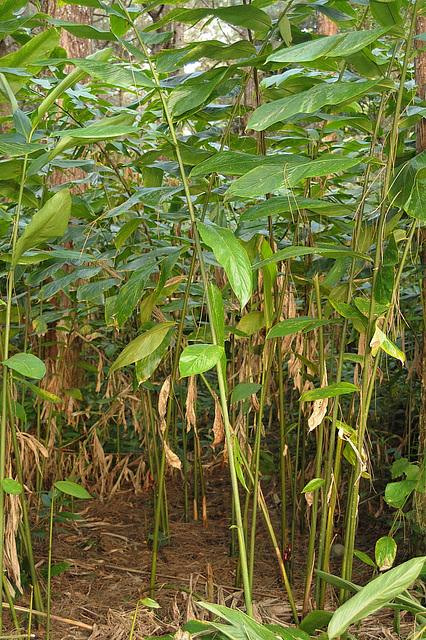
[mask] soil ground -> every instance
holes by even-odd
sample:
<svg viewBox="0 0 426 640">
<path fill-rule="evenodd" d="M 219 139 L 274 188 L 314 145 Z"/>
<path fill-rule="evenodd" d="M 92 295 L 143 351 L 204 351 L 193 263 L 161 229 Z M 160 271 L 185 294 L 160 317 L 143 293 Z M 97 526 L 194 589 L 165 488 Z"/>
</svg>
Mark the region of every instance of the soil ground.
<svg viewBox="0 0 426 640">
<path fill-rule="evenodd" d="M 161 608 L 152 611 L 141 604 L 135 616 L 137 601 L 148 596 L 151 556 L 149 541 L 153 521 L 152 490 L 135 496 L 134 489 L 116 494 L 112 499 L 96 500 L 82 504 L 84 520 L 57 526 L 53 546 L 53 564 L 68 561 L 71 565 L 65 573 L 52 578 L 52 614 L 69 622 L 52 619 L 50 640 L 128 640 L 135 620 L 133 640 L 174 633 L 190 619 L 206 619 L 209 614 L 196 604 L 197 596 L 211 601 L 207 589 L 209 574 L 214 588 L 214 601 L 235 608 L 244 608 L 242 590 L 235 587 L 236 560 L 230 556 L 230 490 L 228 470 L 216 467 L 206 478 L 208 528 L 204 528 L 201 522 L 184 523 L 183 500 L 180 478 L 169 480 L 167 487 L 171 536 L 170 544 L 161 548 L 158 560 L 156 600 Z M 255 615 L 262 622 L 288 626 L 292 624 L 291 612 L 268 535 L 260 516 L 257 542 L 254 591 Z M 304 568 L 307 546 L 307 536 L 299 536 L 294 551 L 294 594 L 298 610 L 302 607 Z M 363 621 L 360 638 L 397 638 L 392 633 L 392 616 L 385 612 Z M 372 555 L 375 542 L 383 533 L 378 522 L 366 514 L 357 548 Z M 357 560 L 352 581 L 362 584 L 371 576 L 371 569 Z M 35 551 L 39 569 L 47 564 L 47 545 L 40 542 Z M 331 586 L 327 593 L 327 608 L 335 610 L 338 598 Z M 271 515 L 275 530 L 279 531 L 279 507 L 271 506 Z M 406 637 L 414 624 L 408 616 L 402 623 L 402 636 Z M 33 626 L 33 637 L 40 640 L 46 637 L 44 629 Z M 329 572 L 339 574 L 340 558 L 333 558 Z M 18 604 L 28 606 L 28 600 L 22 598 Z M 23 629 L 29 623 L 22 619 Z M 274 491 L 270 486 L 269 499 Z"/>
</svg>

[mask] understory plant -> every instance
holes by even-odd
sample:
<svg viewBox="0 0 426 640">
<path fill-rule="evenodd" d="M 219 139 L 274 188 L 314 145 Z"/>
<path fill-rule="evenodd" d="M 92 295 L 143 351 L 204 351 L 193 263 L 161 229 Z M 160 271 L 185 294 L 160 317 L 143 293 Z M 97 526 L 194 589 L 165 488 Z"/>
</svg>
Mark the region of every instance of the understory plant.
<svg viewBox="0 0 426 640">
<path fill-rule="evenodd" d="M 415 312 L 423 278 L 420 240 L 424 222 L 425 153 L 415 153 L 415 129 L 425 113 L 424 96 L 417 96 L 414 62 L 424 35 L 415 28 L 424 8 L 421 0 L 305 3 L 264 1 L 199 7 L 177 6 L 152 23 L 146 6 L 89 0 L 102 18 L 102 29 L 56 19 L 25 4 L 5 0 L 0 7 L 0 27 L 17 50 L 1 57 L 0 226 L 2 237 L 2 411 L 0 444 L 0 572 L 21 591 L 20 579 L 3 560 L 5 534 L 12 521 L 5 509 L 12 480 L 18 482 L 23 525 L 14 532 L 29 563 L 36 608 L 44 610 L 33 554 L 29 512 L 46 487 L 72 476 L 104 496 L 126 481 L 153 494 L 151 598 L 155 590 L 158 545 L 170 542 L 166 477 L 180 472 L 184 488 L 184 518 L 209 522 L 204 477 L 206 461 L 220 454 L 229 469 L 232 499 L 231 542 L 238 551 L 237 580 L 241 580 L 248 617 L 252 618 L 256 541 L 262 514 L 295 624 L 307 613 L 311 597 L 323 612 L 336 525 L 344 532 L 340 608 L 332 618 L 329 638 L 337 637 L 365 614 L 363 602 L 370 613 L 400 594 L 418 575 L 423 559 L 415 559 L 375 579 L 382 585 L 397 575 L 407 585 L 379 600 L 368 586 L 345 604 L 351 588 L 360 495 L 375 479 L 376 465 L 368 438 L 377 431 L 404 448 L 405 424 L 393 434 L 376 415 L 392 401 L 388 385 L 406 367 L 416 391 L 420 390 L 415 370 L 422 319 Z M 299 607 L 293 596 L 295 540 L 309 522 L 303 600 Z M 97 43 L 92 56 L 71 59 L 60 45 L 61 29 Z M 168 48 L 176 24 L 202 25 L 209 37 Z M 339 27 L 335 35 L 316 34 L 311 26 L 317 10 Z M 279 527 L 264 487 L 266 475 L 276 478 Z M 408 458 L 404 473 L 425 469 Z M 410 457 L 417 455 L 410 434 Z"/>
</svg>

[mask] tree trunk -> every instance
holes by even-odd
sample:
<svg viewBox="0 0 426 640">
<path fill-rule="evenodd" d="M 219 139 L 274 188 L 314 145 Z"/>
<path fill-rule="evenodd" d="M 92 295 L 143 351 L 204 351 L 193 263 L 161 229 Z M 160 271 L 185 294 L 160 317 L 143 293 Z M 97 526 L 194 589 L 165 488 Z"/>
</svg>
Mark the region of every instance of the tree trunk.
<svg viewBox="0 0 426 640">
<path fill-rule="evenodd" d="M 319 35 L 329 36 L 333 35 L 337 35 L 338 31 L 338 25 L 331 20 L 326 16 L 318 12 L 317 15 L 317 23 L 316 30 Z"/>
</svg>

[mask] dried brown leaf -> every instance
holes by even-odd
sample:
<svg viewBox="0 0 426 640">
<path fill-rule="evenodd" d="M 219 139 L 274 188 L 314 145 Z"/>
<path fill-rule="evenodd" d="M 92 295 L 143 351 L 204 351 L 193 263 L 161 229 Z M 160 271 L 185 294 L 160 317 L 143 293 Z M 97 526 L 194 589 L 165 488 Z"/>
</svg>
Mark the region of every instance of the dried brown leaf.
<svg viewBox="0 0 426 640">
<path fill-rule="evenodd" d="M 159 396 L 158 407 L 158 411 L 160 422 L 161 430 L 164 434 L 166 427 L 165 414 L 166 416 L 167 402 L 169 397 L 171 381 L 171 377 L 169 375 L 164 382 L 161 389 Z"/>
<path fill-rule="evenodd" d="M 196 405 L 197 397 L 196 376 L 190 376 L 188 379 L 188 388 L 186 402 L 186 412 L 187 432 L 189 432 L 192 427 L 196 428 Z"/>
<path fill-rule="evenodd" d="M 211 446 L 213 450 L 225 440 L 225 436 L 223 418 L 221 406 L 218 397 L 216 393 L 214 393 L 215 411 L 215 415 L 214 419 L 213 428 L 214 440 Z"/>
</svg>

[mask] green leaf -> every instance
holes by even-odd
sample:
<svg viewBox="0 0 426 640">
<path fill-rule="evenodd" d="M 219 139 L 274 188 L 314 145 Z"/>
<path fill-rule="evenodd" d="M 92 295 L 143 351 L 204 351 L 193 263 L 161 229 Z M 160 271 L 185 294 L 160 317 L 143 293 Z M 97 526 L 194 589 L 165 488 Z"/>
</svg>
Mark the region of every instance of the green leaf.
<svg viewBox="0 0 426 640">
<path fill-rule="evenodd" d="M 309 159 L 291 154 L 282 153 L 263 157 L 258 155 L 227 150 L 225 151 L 220 151 L 209 158 L 195 165 L 190 174 L 191 178 L 203 176 L 213 172 L 222 173 L 226 175 L 238 176 L 243 175 L 249 171 L 261 165 L 277 165 L 284 166 L 288 161 L 309 162 Z M 283 202 L 288 202 L 288 199 L 282 198 Z"/>
<path fill-rule="evenodd" d="M 387 32 L 390 28 L 380 28 L 367 31 L 361 31 L 323 37 L 306 42 L 284 49 L 275 52 L 268 57 L 267 61 L 287 63 L 300 63 L 313 61 L 324 56 L 328 58 L 344 57 L 352 55 L 372 43 Z"/>
<path fill-rule="evenodd" d="M 250 383 L 240 383 L 232 390 L 231 397 L 231 401 L 230 399 L 231 404 L 244 400 L 252 395 L 256 393 L 262 388 L 262 384 Z"/>
<path fill-rule="evenodd" d="M 154 609 L 156 609 L 160 608 L 160 606 L 157 602 L 150 598 L 142 598 L 144 599 L 140 600 L 140 603 L 147 607 Z"/>
<path fill-rule="evenodd" d="M 336 154 L 326 154 L 317 159 L 309 162 L 289 162 L 282 165 L 265 166 L 261 165 L 253 169 L 231 184 L 226 193 L 226 201 L 235 196 L 252 198 L 261 196 L 279 189 L 292 187 L 302 180 L 311 177 L 319 177 L 341 172 L 351 168 L 360 162 L 359 158 L 337 156 Z"/>
<path fill-rule="evenodd" d="M 116 300 L 114 314 L 118 326 L 121 327 L 130 316 L 141 297 L 148 277 L 157 269 L 157 262 L 152 260 L 136 271 L 131 277 L 128 282 L 121 287 Z"/>
<path fill-rule="evenodd" d="M 207 344 L 197 344 L 193 345 L 190 345 L 184 349 L 180 357 L 179 364 L 180 375 L 182 378 L 202 373 L 211 369 L 217 364 L 224 353 L 224 347 L 219 345 Z"/>
<path fill-rule="evenodd" d="M 252 291 L 252 280 L 251 267 L 247 253 L 244 248 L 236 238 L 232 231 L 228 229 L 198 222 L 197 227 L 203 240 L 213 251 L 217 260 L 224 268 L 232 288 L 242 307 L 244 307 L 250 299 Z"/>
<path fill-rule="evenodd" d="M 390 569 L 394 563 L 396 555 L 397 549 L 397 545 L 394 539 L 388 536 L 384 536 L 379 539 L 376 543 L 375 548 L 375 557 L 376 563 L 380 571 L 382 571 Z"/>
<path fill-rule="evenodd" d="M 123 367 L 134 363 L 152 354 L 163 341 L 169 331 L 177 323 L 169 321 L 165 321 L 151 328 L 130 342 L 120 354 L 111 367 L 109 373 L 110 374 Z"/>
<path fill-rule="evenodd" d="M 313 478 L 312 480 L 308 482 L 302 490 L 302 493 L 312 492 L 318 489 L 324 485 L 326 481 L 322 478 Z"/>
<path fill-rule="evenodd" d="M 37 357 L 31 354 L 25 353 L 19 353 L 12 356 L 3 362 L 8 368 L 24 376 L 37 379 L 40 379 L 44 377 L 46 373 L 46 368 L 44 363 Z"/>
<path fill-rule="evenodd" d="M 374 561 L 366 554 L 358 550 L 354 550 L 354 555 L 363 562 L 369 566 L 376 568 L 376 565 Z"/>
<path fill-rule="evenodd" d="M 2 480 L 2 487 L 5 493 L 13 495 L 18 495 L 22 493 L 23 492 L 23 488 L 21 484 L 15 480 L 11 478 L 6 478 Z"/>
<path fill-rule="evenodd" d="M 89 499 L 92 497 L 85 488 L 74 482 L 70 481 L 58 481 L 54 483 L 54 487 L 60 491 L 66 494 L 74 497 L 78 499 Z"/>
<path fill-rule="evenodd" d="M 100 280 L 88 283 L 80 286 L 77 290 L 77 300 L 85 300 L 89 301 L 94 300 L 100 296 L 106 293 L 112 287 L 118 285 L 121 281 L 116 278 L 107 278 L 109 279 Z"/>
<path fill-rule="evenodd" d="M 340 106 L 344 103 L 357 99 L 371 93 L 379 93 L 385 89 L 385 82 L 374 80 L 357 82 L 337 82 L 329 84 L 319 84 L 306 91 L 265 104 L 256 109 L 248 121 L 247 128 L 259 131 L 263 130 L 278 122 L 284 121 L 297 114 L 310 114 L 327 105 Z"/>
<path fill-rule="evenodd" d="M 300 629 L 311 635 L 313 635 L 315 631 L 319 629 L 323 629 L 329 622 L 332 616 L 331 612 L 323 610 L 314 610 L 307 615 L 302 621 L 299 626 L 299 630 Z"/>
<path fill-rule="evenodd" d="M 277 252 L 272 256 L 254 265 L 252 270 L 256 270 L 270 263 L 288 260 L 288 259 L 298 257 L 314 254 L 336 258 L 346 257 L 357 258 L 365 260 L 370 260 L 370 258 L 361 253 L 347 249 L 346 247 L 336 245 L 336 248 L 326 247 L 312 247 L 290 246 Z"/>
<path fill-rule="evenodd" d="M 248 336 L 250 336 L 259 331 L 265 326 L 265 322 L 264 313 L 260 311 L 250 311 L 249 313 L 243 316 L 237 325 L 237 329 L 242 332 Z"/>
<path fill-rule="evenodd" d="M 380 576 L 365 586 L 349 600 L 337 609 L 328 626 L 328 635 L 330 640 L 344 634 L 349 626 L 374 613 L 409 587 L 419 574 L 423 567 L 426 557 L 421 557 L 410 560 Z"/>
<path fill-rule="evenodd" d="M 228 73 L 228 67 L 213 70 L 214 73 L 210 72 L 206 78 L 198 77 L 197 79 L 179 86 L 173 90 L 168 99 L 168 104 L 174 117 L 179 116 L 188 111 L 192 111 L 204 104 L 216 87 Z"/>
<path fill-rule="evenodd" d="M 135 363 L 135 373 L 139 384 L 148 380 L 153 373 L 157 368 L 168 350 L 174 334 L 173 328 L 169 332 L 159 346 L 150 354 Z"/>
<path fill-rule="evenodd" d="M 301 395 L 300 401 L 304 402 L 309 401 L 314 401 L 320 399 L 335 397 L 340 395 L 347 394 L 360 391 L 359 388 L 355 385 L 351 383 L 343 382 L 338 383 L 334 383 L 325 387 L 315 389 L 308 391 Z"/>
<path fill-rule="evenodd" d="M 385 501 L 391 506 L 395 508 L 399 508 L 403 507 L 408 498 L 415 488 L 417 483 L 418 482 L 411 480 L 403 480 L 396 482 L 387 484 L 385 490 Z"/>
<path fill-rule="evenodd" d="M 330 296 L 329 301 L 334 308 L 342 317 L 350 319 L 356 329 L 361 333 L 365 333 L 367 329 L 367 320 L 363 314 L 355 307 L 341 301 L 334 299 Z"/>
<path fill-rule="evenodd" d="M 65 572 L 71 567 L 73 563 L 67 562 L 59 562 L 61 563 L 57 563 L 51 567 L 51 576 L 60 575 Z"/>
<path fill-rule="evenodd" d="M 267 336 L 268 339 L 296 334 L 300 331 L 319 326 L 324 325 L 329 323 L 329 320 L 325 320 L 319 321 L 314 318 L 306 317 L 297 317 L 295 318 L 288 318 L 272 327 Z"/>
<path fill-rule="evenodd" d="M 74 64 L 78 67 L 94 77 L 114 86 L 133 87 L 154 88 L 157 86 L 154 81 L 141 71 L 116 64 L 100 62 L 93 60 L 73 58 L 68 61 Z"/>
<path fill-rule="evenodd" d="M 51 402 L 61 402 L 60 398 L 54 394 L 27 381 L 24 381 L 24 384 L 29 388 L 39 397 L 46 401 Z"/>
<path fill-rule="evenodd" d="M 272 215 L 280 215 L 283 217 L 292 219 L 293 215 L 301 210 L 305 210 L 309 212 L 317 212 L 322 216 L 341 216 L 352 213 L 352 207 L 345 204 L 338 203 L 325 200 L 319 200 L 307 198 L 299 198 L 289 193 L 287 196 L 277 196 L 264 201 L 243 211 L 240 217 L 240 221 L 250 220 L 254 220 Z"/>
<path fill-rule="evenodd" d="M 177 8 L 167 13 L 165 17 L 146 28 L 145 31 L 158 30 L 160 27 L 173 21 L 180 22 L 187 24 L 195 24 L 204 18 L 214 16 L 233 25 L 254 31 L 256 37 L 263 38 L 271 27 L 271 20 L 268 14 L 257 8 L 253 5 L 236 5 L 238 6 L 221 7 L 216 9 L 204 8 L 191 9 L 183 8 Z"/>
<path fill-rule="evenodd" d="M 53 238 L 62 237 L 66 230 L 71 212 L 71 195 L 69 189 L 63 189 L 51 197 L 44 206 L 37 212 L 33 216 L 16 243 L 15 251 L 13 252 L 11 266 L 15 267 L 23 253 L 29 249 L 39 245 Z"/>
<path fill-rule="evenodd" d="M 391 356 L 396 358 L 401 361 L 402 364 L 404 364 L 405 356 L 403 352 L 376 326 L 375 332 L 373 338 L 371 339 L 370 346 L 372 351 L 372 355 L 375 356 L 380 348 Z"/>
<path fill-rule="evenodd" d="M 396 25 L 401 25 L 403 21 L 403 18 L 400 13 L 401 3 L 402 2 L 393 0 L 384 3 L 382 0 L 370 0 L 370 7 L 372 15 L 378 24 L 390 28 Z"/>
</svg>

